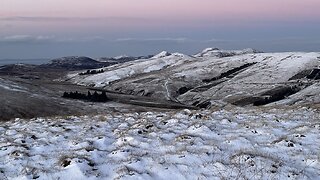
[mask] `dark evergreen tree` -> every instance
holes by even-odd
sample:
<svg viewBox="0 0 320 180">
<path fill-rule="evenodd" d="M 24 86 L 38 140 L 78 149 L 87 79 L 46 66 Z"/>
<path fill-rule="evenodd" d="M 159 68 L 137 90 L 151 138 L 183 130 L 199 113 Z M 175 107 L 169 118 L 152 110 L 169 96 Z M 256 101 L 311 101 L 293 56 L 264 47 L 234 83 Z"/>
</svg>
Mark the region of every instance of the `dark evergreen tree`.
<svg viewBox="0 0 320 180">
<path fill-rule="evenodd" d="M 100 97 L 102 98 L 100 98 L 102 103 L 103 102 L 104 102 L 108 100 L 107 96 L 105 91 L 103 91 Z"/>
<path fill-rule="evenodd" d="M 95 91 L 92 96 L 92 101 L 93 101 L 97 102 L 99 99 L 99 93 L 98 95 L 97 91 Z"/>
<path fill-rule="evenodd" d="M 87 94 L 87 99 L 90 100 L 92 99 L 92 96 L 89 90 Z"/>
<path fill-rule="evenodd" d="M 69 97 L 69 94 L 66 92 L 64 92 L 62 97 L 66 97 L 65 98 Z"/>
</svg>

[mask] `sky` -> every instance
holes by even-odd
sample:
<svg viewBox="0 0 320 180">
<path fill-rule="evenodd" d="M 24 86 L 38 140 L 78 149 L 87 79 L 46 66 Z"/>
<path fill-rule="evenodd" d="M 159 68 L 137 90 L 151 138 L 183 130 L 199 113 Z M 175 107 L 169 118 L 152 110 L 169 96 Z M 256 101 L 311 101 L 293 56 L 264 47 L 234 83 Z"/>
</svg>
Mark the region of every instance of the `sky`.
<svg viewBox="0 0 320 180">
<path fill-rule="evenodd" d="M 320 0 L 314 0 L 173 0 L 31 0 L 0 0 L 0 59 L 8 59 L 53 58 L 73 55 L 95 57 L 107 57 L 121 55 L 146 55 L 158 53 L 163 50 L 193 54 L 207 47 L 217 47 L 223 49 L 237 49 L 252 48 L 266 52 L 287 51 L 319 51 L 320 43 Z"/>
</svg>

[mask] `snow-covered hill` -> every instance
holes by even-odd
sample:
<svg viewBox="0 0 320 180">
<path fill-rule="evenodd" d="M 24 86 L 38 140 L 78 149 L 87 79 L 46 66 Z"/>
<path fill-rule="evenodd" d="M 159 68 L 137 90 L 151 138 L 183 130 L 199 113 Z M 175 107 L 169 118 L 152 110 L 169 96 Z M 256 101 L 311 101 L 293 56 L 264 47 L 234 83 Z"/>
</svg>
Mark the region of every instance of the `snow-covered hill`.
<svg viewBox="0 0 320 180">
<path fill-rule="evenodd" d="M 153 56 L 152 59 L 154 59 L 166 57 L 171 55 L 172 54 L 166 51 L 163 51 L 159 53 L 158 54 Z"/>
<path fill-rule="evenodd" d="M 219 58 L 232 56 L 239 55 L 248 54 L 259 53 L 263 53 L 261 52 L 250 48 L 242 50 L 232 50 L 234 51 L 226 50 L 221 50 L 217 48 L 206 48 L 201 52 L 195 55 L 195 57 L 221 57 Z"/>
<path fill-rule="evenodd" d="M 281 110 L 277 109 L 261 109 L 233 108 L 222 110 L 190 111 L 189 110 L 166 112 L 120 113 L 92 116 L 57 118 L 39 118 L 28 120 L 17 119 L 17 120 L 0 124 L 0 179 L 38 179 L 42 180 L 53 179 L 198 179 L 316 179 L 320 176 L 320 161 L 319 157 L 320 147 L 320 126 L 319 121 L 320 115 L 318 111 L 306 108 Z"/>
<path fill-rule="evenodd" d="M 165 69 L 170 66 L 178 66 L 182 64 L 186 61 L 191 61 L 196 59 L 183 54 L 175 53 L 170 55 L 161 57 L 162 58 L 156 58 L 158 55 L 155 56 L 150 59 L 144 59 L 133 61 L 128 62 L 108 67 L 104 69 L 105 73 L 103 73 L 91 76 L 90 75 L 85 77 L 83 76 L 80 77 L 77 72 L 69 74 L 68 79 L 75 83 L 82 85 L 93 85 L 96 87 L 103 87 L 114 81 L 140 74 L 144 74 Z"/>
<path fill-rule="evenodd" d="M 318 87 L 318 81 L 316 77 L 308 78 L 312 73 L 316 73 L 320 64 L 320 53 L 314 52 L 309 53 L 301 52 L 267 53 L 262 53 L 252 49 L 230 51 L 213 48 L 207 48 L 198 54 L 191 56 L 175 53 L 171 54 L 166 52 L 163 52 L 149 59 L 138 60 L 105 68 L 105 72 L 97 75 L 79 76 L 77 72 L 69 74 L 67 79 L 74 83 L 89 86 L 101 87 L 123 92 L 123 93 L 155 97 L 162 97 L 167 99 L 195 105 L 201 107 L 206 107 L 212 105 L 223 105 L 226 103 L 231 103 L 236 105 L 267 104 L 284 99 L 289 96 L 291 96 L 281 103 L 286 104 L 318 102 L 320 98 L 317 94 L 317 88 L 313 88 L 312 96 L 310 99 L 310 87 Z M 292 94 L 296 98 L 290 99 Z"/>
</svg>

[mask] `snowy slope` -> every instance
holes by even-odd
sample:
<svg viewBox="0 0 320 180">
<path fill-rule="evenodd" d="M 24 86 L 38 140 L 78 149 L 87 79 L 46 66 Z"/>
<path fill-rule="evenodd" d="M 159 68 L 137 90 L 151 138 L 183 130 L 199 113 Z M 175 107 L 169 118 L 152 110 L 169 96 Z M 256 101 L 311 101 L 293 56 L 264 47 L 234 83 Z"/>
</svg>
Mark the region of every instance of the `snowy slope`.
<svg viewBox="0 0 320 180">
<path fill-rule="evenodd" d="M 259 51 L 255 50 L 250 48 L 242 50 L 221 50 L 217 48 L 206 48 L 201 52 L 195 55 L 195 57 L 227 57 L 234 56 L 238 55 L 247 54 L 259 53 Z"/>
<path fill-rule="evenodd" d="M 24 87 L 20 86 L 16 83 L 11 81 L 0 78 L 0 89 L 1 91 L 5 90 L 9 91 L 24 92 L 28 92 L 26 91 L 29 90 Z"/>
<path fill-rule="evenodd" d="M 78 75 L 78 72 L 72 73 L 68 75 L 67 79 L 72 82 L 82 85 L 95 85 L 95 87 L 102 87 L 109 84 L 110 82 L 122 79 L 139 74 L 168 69 L 169 68 L 173 69 L 176 72 L 180 72 L 184 73 L 191 70 L 192 71 L 196 70 L 203 71 L 202 69 L 207 69 L 212 67 L 206 67 L 213 59 L 209 59 L 197 58 L 193 57 L 179 53 L 174 53 L 172 54 L 164 51 L 149 59 L 139 60 L 126 63 L 118 65 L 111 66 L 105 69 L 105 73 L 98 74 L 94 75 L 90 75 L 86 77 Z M 246 53 L 246 51 L 239 51 L 241 55 Z M 206 73 L 211 70 L 209 70 L 203 72 Z M 218 51 L 221 52 L 228 52 L 226 51 Z M 218 59 L 216 56 L 212 57 Z M 200 63 L 196 62 L 200 60 Z M 192 73 L 193 75 L 196 73 Z"/>
<path fill-rule="evenodd" d="M 118 65 L 111 66 L 104 69 L 107 72 L 99 74 L 86 76 L 78 76 L 78 72 L 69 74 L 68 79 L 75 83 L 82 85 L 90 85 L 94 84 L 96 88 L 97 87 L 102 87 L 109 84 L 110 82 L 121 79 L 138 74 L 145 73 L 162 70 L 168 66 L 177 66 L 188 60 L 194 60 L 194 58 L 178 53 L 174 53 L 174 54 L 158 58 L 144 59 L 125 63 Z M 161 56 L 164 54 L 160 53 L 160 54 Z"/>
<path fill-rule="evenodd" d="M 0 124 L 0 179 L 39 179 L 43 180 L 52 179 L 121 179 L 317 179 L 320 175 L 320 161 L 319 157 L 320 147 L 320 136 L 319 111 L 305 108 L 281 110 L 277 109 L 256 109 L 237 108 L 223 110 L 191 111 L 187 110 L 158 113 L 154 112 L 100 115 L 94 116 L 59 118 L 40 118 L 29 120 L 16 119 L 15 121 Z"/>
<path fill-rule="evenodd" d="M 215 48 L 207 48 L 200 53 L 193 56 L 189 56 L 177 53 L 169 54 L 163 52 L 150 59 L 140 60 L 113 66 L 106 68 L 104 73 L 86 76 L 85 77 L 77 75 L 77 73 L 69 74 L 68 80 L 74 83 L 98 87 L 102 87 L 130 94 L 165 98 L 169 100 L 173 100 L 189 104 L 200 104 L 208 101 L 212 104 L 222 104 L 227 103 L 242 104 L 246 105 L 254 102 L 240 102 L 244 99 L 262 98 L 263 94 L 276 88 L 280 88 L 290 86 L 298 86 L 297 89 L 302 90 L 311 84 L 318 82 L 309 80 L 303 77 L 292 82 L 291 78 L 304 71 L 309 70 L 317 69 L 320 64 L 320 53 L 314 52 L 309 53 L 301 52 L 267 53 L 260 53 L 256 50 L 250 49 L 229 51 L 225 50 L 219 50 Z M 303 81 L 302 86 L 298 81 Z M 320 98 L 312 98 L 315 100 Z M 303 93 L 303 91 L 296 93 Z"/>
<path fill-rule="evenodd" d="M 120 56 L 112 57 L 117 60 L 119 59 L 128 58 L 130 57 L 126 55 L 125 55 L 118 55 Z"/>
<path fill-rule="evenodd" d="M 214 97 L 211 99 L 220 100 L 224 100 L 228 101 L 228 98 L 233 99 L 249 96 L 254 96 L 278 86 L 287 83 L 289 79 L 298 73 L 303 70 L 316 68 L 320 64 L 319 59 L 320 53 L 261 53 L 263 54 L 244 55 L 233 57 L 227 62 L 226 61 L 220 66 L 226 66 L 219 69 L 220 71 L 225 72 L 224 68 L 232 69 L 232 67 L 238 67 L 247 63 L 256 62 L 258 63 L 241 72 L 230 79 L 209 89 L 202 92 L 189 92 L 180 97 L 182 99 L 204 99 L 208 97 Z M 229 66 L 233 63 L 229 62 L 230 60 L 240 64 L 235 66 Z M 215 69 L 219 68 L 214 64 Z"/>
</svg>

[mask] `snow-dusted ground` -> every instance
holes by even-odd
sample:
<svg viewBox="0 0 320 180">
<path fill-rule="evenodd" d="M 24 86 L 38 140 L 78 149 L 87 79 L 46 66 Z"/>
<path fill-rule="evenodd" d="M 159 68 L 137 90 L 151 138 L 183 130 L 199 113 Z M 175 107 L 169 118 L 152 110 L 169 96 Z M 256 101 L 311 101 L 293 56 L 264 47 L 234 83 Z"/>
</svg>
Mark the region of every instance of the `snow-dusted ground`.
<svg viewBox="0 0 320 180">
<path fill-rule="evenodd" d="M 320 175 L 320 113 L 314 109 L 301 108 L 281 110 L 273 109 L 257 109 L 232 108 L 221 110 L 191 111 L 188 110 L 161 112 L 127 113 L 112 113 L 104 115 L 77 117 L 53 118 L 40 118 L 28 120 L 17 119 L 0 125 L 0 179 L 112 179 L 265 179 L 318 179 Z"/>
</svg>

